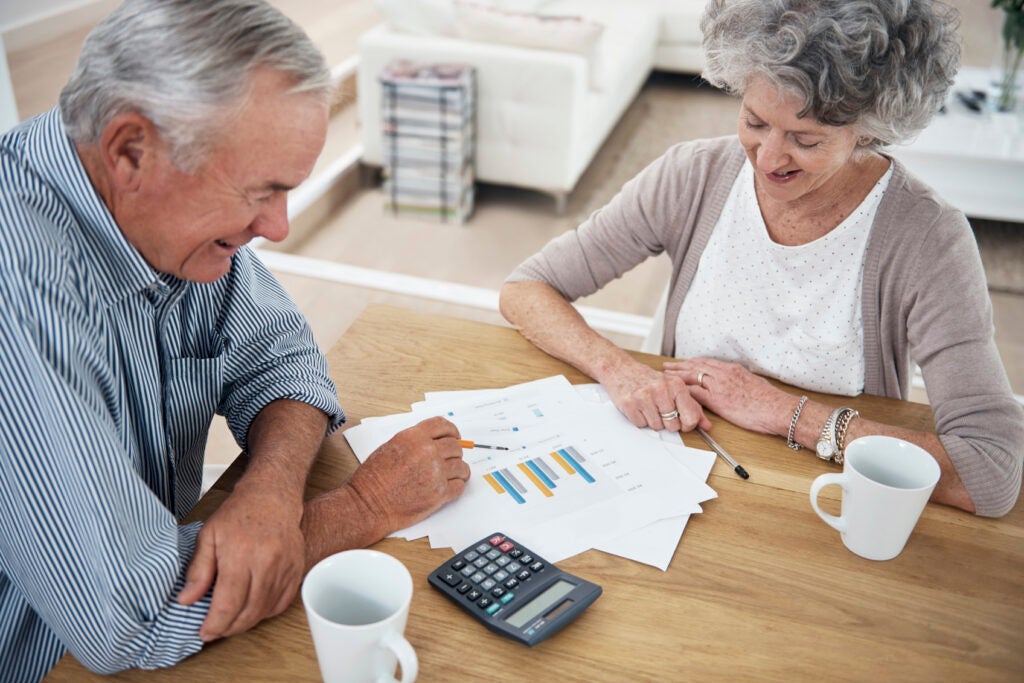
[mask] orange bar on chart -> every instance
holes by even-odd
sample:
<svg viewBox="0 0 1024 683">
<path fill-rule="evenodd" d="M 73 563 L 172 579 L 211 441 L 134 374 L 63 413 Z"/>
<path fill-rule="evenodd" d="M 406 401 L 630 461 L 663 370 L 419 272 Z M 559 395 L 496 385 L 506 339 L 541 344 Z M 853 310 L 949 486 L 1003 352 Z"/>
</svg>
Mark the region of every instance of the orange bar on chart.
<svg viewBox="0 0 1024 683">
<path fill-rule="evenodd" d="M 518 467 L 543 494 L 546 497 L 553 497 L 553 493 L 525 463 L 519 463 Z"/>
<path fill-rule="evenodd" d="M 551 452 L 550 455 L 568 474 L 576 474 L 576 470 L 564 459 L 560 453 L 556 452 Z"/>
<path fill-rule="evenodd" d="M 498 494 L 505 493 L 505 489 L 500 485 L 491 473 L 483 474 L 484 479 Z"/>
</svg>

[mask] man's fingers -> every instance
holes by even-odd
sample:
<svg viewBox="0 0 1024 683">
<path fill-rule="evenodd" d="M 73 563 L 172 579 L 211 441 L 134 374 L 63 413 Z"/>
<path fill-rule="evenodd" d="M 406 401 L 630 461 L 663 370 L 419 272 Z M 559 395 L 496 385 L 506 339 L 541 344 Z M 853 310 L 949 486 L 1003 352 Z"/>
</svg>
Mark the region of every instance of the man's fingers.
<svg viewBox="0 0 1024 683">
<path fill-rule="evenodd" d="M 227 576 L 222 573 L 214 590 L 213 597 L 209 611 L 199 632 L 201 639 L 205 641 L 209 641 L 228 635 L 228 630 L 234 623 L 248 602 L 252 576 L 247 572 Z"/>
<path fill-rule="evenodd" d="M 186 573 L 186 584 L 177 599 L 181 605 L 191 605 L 206 595 L 213 583 L 217 570 L 215 543 L 206 535 L 200 533 L 197 540 L 195 552 Z"/>
<path fill-rule="evenodd" d="M 458 439 L 460 436 L 458 429 L 451 421 L 439 416 L 435 416 L 421 421 L 417 426 L 422 428 L 430 438 L 439 439 L 449 437 Z"/>
</svg>

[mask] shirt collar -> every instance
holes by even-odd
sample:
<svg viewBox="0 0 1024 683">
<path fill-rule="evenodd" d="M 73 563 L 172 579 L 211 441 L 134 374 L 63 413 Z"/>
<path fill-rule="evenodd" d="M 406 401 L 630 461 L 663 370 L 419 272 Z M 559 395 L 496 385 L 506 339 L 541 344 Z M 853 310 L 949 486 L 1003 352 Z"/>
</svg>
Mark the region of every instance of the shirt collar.
<svg viewBox="0 0 1024 683">
<path fill-rule="evenodd" d="M 26 153 L 30 159 L 43 161 L 34 170 L 63 197 L 76 219 L 85 245 L 84 256 L 92 261 L 100 276 L 96 279 L 109 305 L 113 304 L 129 295 L 144 291 L 165 294 L 169 292 L 168 284 L 177 279 L 166 275 L 161 277 L 129 242 L 94 188 L 71 140 L 66 133 L 59 108 L 55 107 L 41 116 L 28 132 L 26 142 Z"/>
</svg>

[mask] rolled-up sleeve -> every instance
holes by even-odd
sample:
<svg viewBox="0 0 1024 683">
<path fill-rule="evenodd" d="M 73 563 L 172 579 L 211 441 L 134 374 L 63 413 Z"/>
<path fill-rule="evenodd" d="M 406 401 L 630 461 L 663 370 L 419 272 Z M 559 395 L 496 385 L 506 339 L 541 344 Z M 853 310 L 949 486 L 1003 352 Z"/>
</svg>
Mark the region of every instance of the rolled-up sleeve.
<svg viewBox="0 0 1024 683">
<path fill-rule="evenodd" d="M 249 426 L 261 410 L 272 401 L 282 399 L 301 401 L 319 409 L 329 417 L 328 434 L 345 422 L 345 416 L 338 402 L 337 389 L 330 376 L 326 358 L 317 346 L 307 321 L 281 286 L 252 252 L 247 249 L 239 252 L 224 303 L 221 330 L 226 345 L 227 359 L 222 399 L 218 411 L 224 415 L 237 441 L 244 447 Z"/>
</svg>

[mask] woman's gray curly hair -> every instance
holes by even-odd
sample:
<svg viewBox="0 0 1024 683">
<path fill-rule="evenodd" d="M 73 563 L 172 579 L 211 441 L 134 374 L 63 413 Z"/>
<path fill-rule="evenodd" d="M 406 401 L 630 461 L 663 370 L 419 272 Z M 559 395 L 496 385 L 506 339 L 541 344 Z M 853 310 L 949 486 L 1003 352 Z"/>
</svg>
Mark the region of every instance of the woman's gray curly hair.
<svg viewBox="0 0 1024 683">
<path fill-rule="evenodd" d="M 174 163 L 188 171 L 199 163 L 228 117 L 247 100 L 253 70 L 262 67 L 278 70 L 292 78 L 292 91 L 322 95 L 327 103 L 332 78 L 321 53 L 299 26 L 262 0 L 126 0 L 91 32 L 85 42 L 75 71 L 58 99 L 65 128 L 72 140 L 82 143 L 97 142 L 106 124 L 117 115 L 132 110 L 150 119 L 169 142 Z"/>
<path fill-rule="evenodd" d="M 942 105 L 960 64 L 959 14 L 951 7 L 934 0 L 710 0 L 701 23 L 706 62 L 702 76 L 712 84 L 741 95 L 753 79 L 765 78 L 784 91 L 792 93 L 805 101 L 799 116 L 810 116 L 823 125 L 851 126 L 861 135 L 872 137 L 871 148 L 907 141 L 921 131 Z"/>
</svg>

